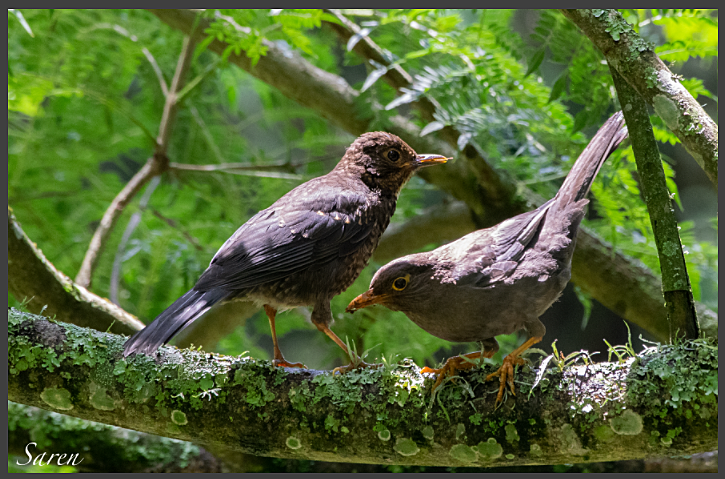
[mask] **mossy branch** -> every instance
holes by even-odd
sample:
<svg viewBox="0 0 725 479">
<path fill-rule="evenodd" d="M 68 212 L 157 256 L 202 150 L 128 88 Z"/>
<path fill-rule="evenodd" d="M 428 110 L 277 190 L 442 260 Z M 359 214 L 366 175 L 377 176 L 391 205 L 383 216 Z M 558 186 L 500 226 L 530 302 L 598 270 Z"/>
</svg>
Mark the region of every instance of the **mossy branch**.
<svg viewBox="0 0 725 479">
<path fill-rule="evenodd" d="M 636 33 L 631 25 L 626 22 L 620 13 L 613 9 L 572 9 L 561 11 L 565 16 L 581 29 L 584 33 L 604 55 L 610 65 L 652 106 L 668 127 L 680 140 L 711 180 L 717 190 L 718 184 L 718 126 L 684 87 L 655 53 L 653 47 Z"/>
<path fill-rule="evenodd" d="M 91 422 L 29 406 L 8 402 L 8 452 L 20 457 L 14 460 L 22 465 L 29 460 L 28 452 L 33 459 L 44 453 L 40 460 L 52 463 L 50 456 L 54 453 L 78 454 L 75 461 L 77 469 L 83 472 L 112 472 L 119 473 L 142 472 L 222 472 L 222 464 L 205 450 L 187 442 Z"/>
<path fill-rule="evenodd" d="M 657 340 L 667 340 L 669 333 L 661 292 L 661 281 L 637 261 L 615 252 L 612 247 L 585 228 L 580 228 L 573 260 L 572 280 L 606 307 L 650 332 Z M 266 54 L 253 66 L 245 52 L 229 54 L 228 60 L 257 78 L 280 90 L 283 94 L 316 112 L 353 135 L 359 135 L 370 130 L 374 121 L 373 117 L 361 117 L 354 101 L 359 94 L 340 77 L 318 68 L 297 55 L 289 55 L 271 42 L 265 42 Z M 467 204 L 478 228 L 492 225 L 521 211 L 510 206 L 517 202 L 511 200 L 508 207 L 499 206 L 506 202 L 489 203 L 483 187 L 479 183 L 481 177 L 472 171 L 474 167 L 466 161 L 454 161 L 440 168 L 423 170 L 419 173 L 425 180 Z M 445 142 L 436 140 L 434 135 L 419 137 L 420 129 L 404 117 L 393 116 L 387 129 L 403 138 L 417 151 L 454 155 L 453 149 Z M 188 10 L 151 10 L 159 19 L 188 35 L 194 24 L 196 13 Z M 219 54 L 226 50 L 227 44 L 215 39 L 208 46 L 209 50 Z M 717 321 L 709 321 L 708 336 L 717 336 Z M 209 27 L 210 21 L 202 18 L 198 23 L 198 31 L 203 32 Z M 525 190 L 522 195 L 537 203 L 531 191 Z M 711 318 L 717 315 L 703 306 L 702 310 Z"/>
<path fill-rule="evenodd" d="M 19 302 L 23 302 L 26 308 L 36 313 L 44 312 L 61 320 L 103 331 L 110 331 L 121 334 L 131 334 L 144 328 L 144 324 L 136 318 L 108 300 L 100 297 L 74 282 L 54 267 L 24 232 L 11 210 L 8 206 L 8 276 L 9 290 Z"/>
<path fill-rule="evenodd" d="M 211 451 L 217 448 L 263 456 L 361 463 L 454 466 L 493 466 L 527 464 L 552 464 L 629 459 L 702 452 L 717 449 L 717 385 L 718 357 L 716 343 L 700 340 L 650 349 L 638 356 L 613 363 L 572 365 L 548 371 L 530 395 L 536 371 L 520 371 L 517 376 L 517 397 L 510 396 L 499 410 L 493 410 L 498 385 L 482 381 L 493 368 L 487 365 L 446 384 L 433 401 L 430 396 L 432 377 L 423 378 L 415 365 L 407 364 L 334 376 L 330 372 L 273 368 L 269 362 L 163 347 L 155 359 L 143 356 L 123 360 L 121 354 L 124 338 L 59 322 L 11 309 L 8 318 L 9 400 L 103 423 L 202 444 Z"/>
<path fill-rule="evenodd" d="M 630 131 L 630 137 L 644 197 L 648 211 L 658 252 L 663 281 L 663 290 L 670 329 L 670 340 L 677 336 L 693 339 L 699 337 L 699 327 L 691 288 L 683 251 L 671 198 L 666 183 L 666 179 L 660 155 L 652 129 L 645 101 L 622 77 L 615 68 L 609 66 L 625 118 Z"/>
</svg>

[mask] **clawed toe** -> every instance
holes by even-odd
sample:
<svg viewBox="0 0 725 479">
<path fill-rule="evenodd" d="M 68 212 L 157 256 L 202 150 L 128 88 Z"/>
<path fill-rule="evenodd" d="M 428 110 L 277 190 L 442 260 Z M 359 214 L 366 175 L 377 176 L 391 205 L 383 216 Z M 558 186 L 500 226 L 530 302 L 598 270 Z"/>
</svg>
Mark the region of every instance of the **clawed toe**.
<svg viewBox="0 0 725 479">
<path fill-rule="evenodd" d="M 516 357 L 506 356 L 501 367 L 495 372 L 486 376 L 486 381 L 490 380 L 496 377 L 499 377 L 499 391 L 496 400 L 496 405 L 503 401 L 502 400 L 506 385 L 508 385 L 511 392 L 514 396 L 516 396 L 514 382 L 514 366 L 518 365 L 520 366 L 525 364 L 525 362 L 522 358 Z"/>
<path fill-rule="evenodd" d="M 307 369 L 307 368 L 304 364 L 300 363 L 291 363 L 287 362 L 284 358 L 282 359 L 273 359 L 272 362 L 273 366 L 278 367 L 298 368 Z"/>
</svg>

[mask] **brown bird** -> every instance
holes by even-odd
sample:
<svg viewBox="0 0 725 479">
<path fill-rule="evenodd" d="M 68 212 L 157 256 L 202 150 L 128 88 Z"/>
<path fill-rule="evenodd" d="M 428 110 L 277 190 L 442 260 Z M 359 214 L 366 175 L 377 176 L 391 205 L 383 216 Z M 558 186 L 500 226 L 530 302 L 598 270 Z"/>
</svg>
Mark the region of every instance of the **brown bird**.
<svg viewBox="0 0 725 479">
<path fill-rule="evenodd" d="M 354 299 L 346 310 L 350 312 L 375 304 L 381 304 L 395 311 L 402 311 L 421 328 L 442 339 L 458 342 L 480 341 L 483 351 L 464 355 L 469 360 L 481 357 L 491 357 L 500 348 L 494 336 L 512 333 L 525 327 L 531 337 L 521 346 L 505 357 L 501 368 L 486 378 L 500 377 L 500 385 L 496 403 L 501 401 L 507 383 L 514 394 L 513 367 L 524 363 L 519 355 L 542 339 L 546 328 L 538 318 L 557 300 L 570 278 L 572 257 L 578 227 L 584 215 L 584 209 L 591 184 L 606 158 L 627 136 L 623 115 L 619 111 L 604 124 L 578 159 L 555 197 L 532 211 L 518 215 L 490 228 L 479 230 L 429 252 L 413 254 L 394 260 L 377 271 L 367 292 Z M 438 375 L 433 390 L 439 385 L 445 376 L 473 366 L 472 362 L 458 356 L 450 358 L 440 369 L 423 368 L 422 372 L 433 372 Z"/>
<path fill-rule="evenodd" d="M 150 324 L 127 340 L 123 352 L 124 357 L 134 353 L 151 354 L 217 303 L 239 299 L 252 301 L 263 307 L 269 319 L 274 347 L 274 366 L 305 367 L 299 363 L 288 363 L 280 352 L 275 329 L 275 318 L 277 311 L 305 305 L 313 305 L 311 317 L 313 324 L 333 340 L 348 354 L 347 346 L 329 329 L 332 318 L 330 302 L 333 297 L 348 288 L 367 264 L 394 212 L 398 195 L 402 187 L 419 168 L 447 162 L 447 158 L 440 155 L 419 155 L 399 137 L 385 132 L 365 133 L 355 140 L 332 172 L 298 186 L 247 221 L 224 243 L 194 287 L 173 303 Z"/>
</svg>

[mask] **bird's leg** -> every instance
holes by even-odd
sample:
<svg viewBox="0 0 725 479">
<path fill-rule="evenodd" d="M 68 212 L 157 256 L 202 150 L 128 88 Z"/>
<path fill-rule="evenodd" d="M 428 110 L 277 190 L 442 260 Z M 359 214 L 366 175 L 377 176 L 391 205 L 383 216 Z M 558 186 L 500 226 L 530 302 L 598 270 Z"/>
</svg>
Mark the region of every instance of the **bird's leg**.
<svg viewBox="0 0 725 479">
<path fill-rule="evenodd" d="M 265 303 L 264 309 L 268 317 L 272 334 L 274 349 L 274 358 L 272 362 L 275 367 L 286 367 L 307 368 L 303 363 L 290 363 L 285 360 L 279 348 L 276 333 L 275 323 L 276 309 L 266 304 Z"/>
<path fill-rule="evenodd" d="M 535 344 L 541 341 L 544 337 L 531 337 L 523 344 L 505 357 L 502 365 L 499 370 L 487 376 L 485 381 L 487 381 L 495 377 L 500 377 L 500 385 L 498 394 L 496 400 L 496 404 L 501 403 L 506 384 L 508 384 L 511 391 L 515 396 L 514 380 L 514 365 L 524 365 L 524 360 L 518 356 Z"/>
<path fill-rule="evenodd" d="M 372 364 L 366 363 L 359 357 L 355 359 L 351 357 L 349 350 L 339 337 L 324 323 L 314 323 L 318 329 L 329 337 L 339 346 L 343 349 L 351 361 L 349 365 L 345 366 L 337 367 L 333 369 L 333 375 L 338 372 L 341 374 L 348 372 L 354 369 L 374 367 L 376 368 L 382 366 L 379 364 Z"/>
<path fill-rule="evenodd" d="M 432 393 L 442 382 L 446 377 L 455 375 L 456 371 L 461 370 L 469 369 L 474 367 L 476 364 L 463 358 L 471 360 L 477 359 L 481 357 L 490 358 L 495 354 L 496 350 L 490 350 L 485 352 L 479 351 L 463 355 L 456 356 L 449 358 L 441 368 L 435 369 L 427 367 L 422 368 L 420 373 L 433 373 L 437 374 L 436 382 L 434 384 L 431 390 Z"/>
</svg>

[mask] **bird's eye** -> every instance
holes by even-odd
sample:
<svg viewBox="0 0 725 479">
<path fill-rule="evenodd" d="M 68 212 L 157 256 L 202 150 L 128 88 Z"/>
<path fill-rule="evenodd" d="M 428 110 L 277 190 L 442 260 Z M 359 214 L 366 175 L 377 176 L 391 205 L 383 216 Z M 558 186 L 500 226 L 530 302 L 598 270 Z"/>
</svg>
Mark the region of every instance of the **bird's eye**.
<svg viewBox="0 0 725 479">
<path fill-rule="evenodd" d="M 397 291 L 401 291 L 407 286 L 408 282 L 408 278 L 407 276 L 405 277 L 400 277 L 395 280 L 393 284 L 393 289 Z"/>
<path fill-rule="evenodd" d="M 395 149 L 392 149 L 387 152 L 387 158 L 391 161 L 395 162 L 399 160 L 401 155 L 400 156 L 400 152 Z"/>
</svg>

